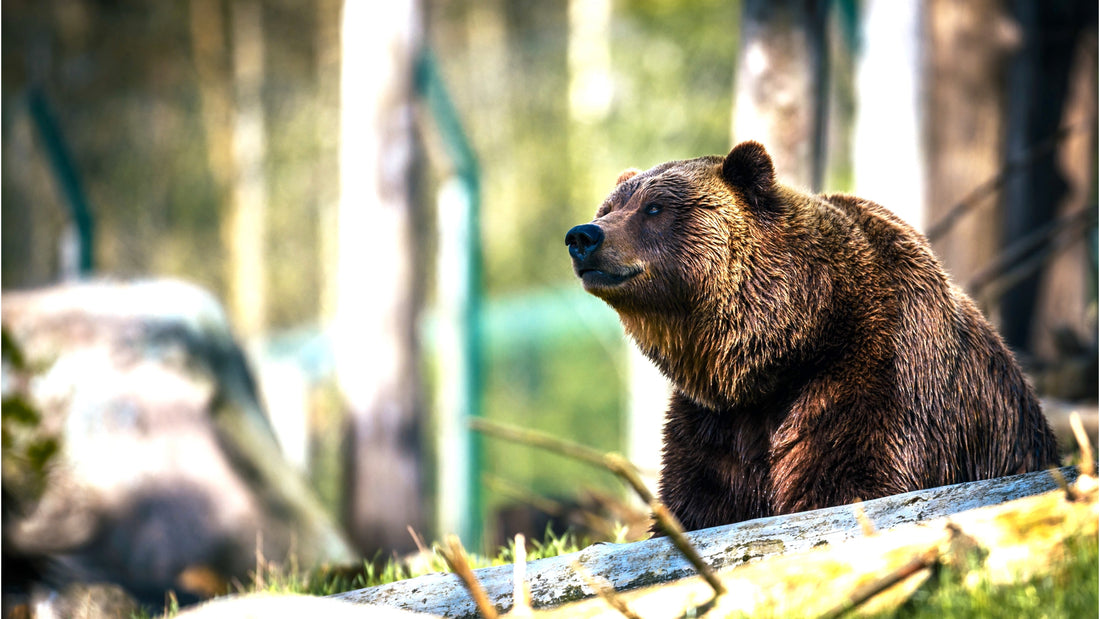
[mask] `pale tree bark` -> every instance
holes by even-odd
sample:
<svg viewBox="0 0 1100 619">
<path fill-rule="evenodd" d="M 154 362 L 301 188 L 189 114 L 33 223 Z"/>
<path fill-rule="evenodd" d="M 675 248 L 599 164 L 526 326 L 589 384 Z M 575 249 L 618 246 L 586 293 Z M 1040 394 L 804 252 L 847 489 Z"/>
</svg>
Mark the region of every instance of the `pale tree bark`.
<svg viewBox="0 0 1100 619">
<path fill-rule="evenodd" d="M 825 39 L 828 2 L 821 0 L 744 0 L 740 47 L 735 78 L 735 98 L 732 133 L 734 143 L 752 139 L 761 142 L 772 156 L 778 178 L 781 182 L 816 190 L 821 188 L 824 167 L 827 67 Z"/>
<path fill-rule="evenodd" d="M 340 186 L 337 306 L 332 326 L 338 381 L 349 410 L 346 513 L 352 538 L 362 550 L 407 550 L 413 546 L 405 527 L 423 528 L 420 452 L 420 403 L 414 327 L 418 310 L 411 178 L 415 149 L 413 130 L 413 61 L 421 43 L 420 9 L 415 0 L 394 0 L 383 4 L 347 2 L 343 6 L 342 27 Z"/>
<path fill-rule="evenodd" d="M 1005 73 L 1009 54 L 1019 41 L 1019 33 L 1001 0 L 975 0 L 971 2 L 955 2 L 951 0 L 931 0 L 924 5 L 924 116 L 927 219 L 930 229 L 957 203 L 980 184 L 994 177 L 1002 167 L 1005 142 Z M 1000 246 L 1003 205 L 994 192 L 985 197 L 956 222 L 947 234 L 931 239 L 933 248 L 956 283 L 962 284 L 996 257 Z M 996 323 L 1000 317 L 990 315 Z"/>
<path fill-rule="evenodd" d="M 863 4 L 864 12 L 862 52 L 858 64 L 856 86 L 858 99 L 853 158 L 855 194 L 883 205 L 921 231 L 925 225 L 924 184 L 919 119 L 920 55 L 919 0 L 869 0 Z"/>
</svg>

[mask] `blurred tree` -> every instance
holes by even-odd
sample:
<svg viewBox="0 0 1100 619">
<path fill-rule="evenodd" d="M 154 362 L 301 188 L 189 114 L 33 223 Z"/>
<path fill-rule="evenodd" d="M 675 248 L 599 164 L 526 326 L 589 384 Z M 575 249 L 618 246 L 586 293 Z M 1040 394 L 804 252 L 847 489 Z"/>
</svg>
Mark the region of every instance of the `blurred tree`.
<svg viewBox="0 0 1100 619">
<path fill-rule="evenodd" d="M 209 170 L 226 208 L 222 215 L 222 238 L 227 251 L 225 278 L 227 285 L 227 306 L 236 329 L 249 339 L 263 332 L 266 322 L 266 274 L 265 263 L 266 215 L 269 205 L 265 168 L 266 139 L 264 106 L 261 97 L 264 72 L 264 35 L 262 6 L 255 0 L 228 3 L 232 54 L 228 53 L 223 14 L 227 8 L 221 0 L 190 0 L 190 39 L 201 105 Z"/>
<path fill-rule="evenodd" d="M 971 2 L 956 2 L 952 0 L 931 0 L 923 5 L 925 74 L 922 81 L 925 89 L 924 101 L 925 187 L 927 219 L 933 226 L 957 203 L 964 198 L 980 183 L 995 176 L 1001 168 L 1005 143 L 1005 74 L 1010 53 L 1020 42 L 1020 32 L 1008 14 L 1003 0 L 975 0 Z M 986 195 L 944 236 L 930 235 L 933 248 L 956 282 L 966 282 L 981 268 L 996 257 L 1001 241 L 1000 231 L 1004 216 L 1001 204 L 994 195 Z M 999 324 L 999 316 L 993 312 L 990 317 Z"/>
<path fill-rule="evenodd" d="M 920 19 L 921 9 L 919 0 L 869 0 L 863 3 L 864 19 L 862 52 L 858 64 L 856 91 L 859 107 L 854 134 L 854 193 L 883 205 L 920 231 L 925 228 L 924 177 L 919 120 L 920 90 Z"/>
<path fill-rule="evenodd" d="M 267 227 L 268 196 L 265 174 L 266 139 L 264 106 L 261 97 L 264 75 L 264 42 L 261 6 L 258 0 L 235 0 L 229 4 L 233 47 L 232 61 L 235 102 L 231 134 L 233 158 L 230 201 L 223 222 L 223 233 L 228 253 L 227 267 L 228 295 L 227 304 L 234 324 L 241 334 L 250 338 L 263 333 L 266 324 L 265 247 Z"/>
<path fill-rule="evenodd" d="M 1007 159 L 1024 159 L 1039 147 L 1043 150 L 1032 164 L 1015 169 L 1006 185 L 1004 243 L 1008 247 L 1060 218 L 1089 208 L 1095 213 L 1096 124 L 1097 4 L 1078 0 L 1061 0 L 1038 3 L 1014 0 L 1010 9 L 1021 30 L 1021 44 L 1011 60 L 1008 75 Z M 1001 302 L 1002 321 L 1001 332 L 1012 347 L 1052 361 L 1089 348 L 1096 349 L 1096 272 L 1090 268 L 1090 248 L 1083 241 L 1089 230 L 1095 231 L 1095 222 L 1090 226 L 1077 226 L 1053 238 L 1051 244 L 1063 247 L 1044 261 L 1046 266 L 1036 269 L 1006 292 Z M 1061 132 L 1068 132 L 1052 149 L 1043 146 Z"/>
<path fill-rule="evenodd" d="M 825 0 L 746 0 L 743 5 L 740 50 L 738 55 L 734 89 L 733 143 L 753 139 L 765 144 L 772 156 L 778 177 L 786 182 L 820 191 L 824 178 L 828 91 L 828 58 L 826 37 L 829 2 Z"/>
<path fill-rule="evenodd" d="M 405 527 L 424 528 L 420 432 L 422 408 L 415 329 L 420 312 L 418 277 L 423 256 L 414 239 L 414 197 L 412 183 L 416 151 L 413 128 L 413 69 L 421 38 L 420 9 L 417 0 L 395 0 L 381 6 L 347 1 L 343 7 L 341 35 L 340 186 L 336 309 L 331 325 L 338 382 L 349 409 L 347 440 L 346 515 L 350 535 L 359 548 L 369 554 L 381 549 L 399 552 L 416 548 Z"/>
</svg>

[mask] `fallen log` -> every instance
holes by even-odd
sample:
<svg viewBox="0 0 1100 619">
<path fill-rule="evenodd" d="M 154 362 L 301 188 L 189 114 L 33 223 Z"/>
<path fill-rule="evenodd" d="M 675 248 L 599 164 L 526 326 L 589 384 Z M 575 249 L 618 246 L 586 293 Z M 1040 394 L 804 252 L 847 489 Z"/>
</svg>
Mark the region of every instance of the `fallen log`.
<svg viewBox="0 0 1100 619">
<path fill-rule="evenodd" d="M 649 619 L 691 616 L 706 617 L 753 616 L 838 618 L 857 608 L 872 614 L 897 608 L 928 580 L 937 566 L 945 568 L 966 587 L 1023 582 L 1048 570 L 1065 557 L 1067 543 L 1074 539 L 1096 541 L 1099 520 L 1096 479 L 1083 476 L 1072 492 L 1054 491 L 914 524 L 910 524 L 838 545 L 775 557 L 767 561 L 718 572 L 729 593 L 715 598 L 708 583 L 696 577 L 615 595 L 617 609 L 598 599 L 578 602 L 535 613 L 535 619 L 620 619 L 623 607 Z"/>
<path fill-rule="evenodd" d="M 704 561 L 716 569 L 726 569 L 767 558 L 864 537 L 867 521 L 876 532 L 1048 492 L 1059 487 L 1058 475 L 1046 471 L 906 493 L 860 503 L 761 519 L 687 533 Z M 535 561 L 527 564 L 527 579 L 534 608 L 554 606 L 596 595 L 574 568 L 575 562 L 619 592 L 693 576 L 694 571 L 667 538 L 661 538 L 626 544 L 598 544 L 572 554 Z M 333 597 L 356 603 L 381 605 L 453 617 L 477 617 L 477 610 L 460 578 L 453 574 L 436 573 L 386 585 L 342 593 Z M 498 611 L 505 612 L 512 606 L 512 565 L 477 569 L 474 574 Z M 1078 476 L 1075 467 L 1059 469 L 1060 475 L 1071 482 Z"/>
</svg>

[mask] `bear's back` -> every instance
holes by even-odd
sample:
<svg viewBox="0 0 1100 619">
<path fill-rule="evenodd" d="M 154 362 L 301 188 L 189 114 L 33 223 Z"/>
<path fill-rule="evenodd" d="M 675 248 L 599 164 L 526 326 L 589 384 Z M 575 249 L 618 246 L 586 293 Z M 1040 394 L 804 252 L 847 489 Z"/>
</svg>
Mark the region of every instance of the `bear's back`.
<svg viewBox="0 0 1100 619">
<path fill-rule="evenodd" d="M 895 353 L 895 365 L 898 405 L 907 413 L 899 431 L 916 431 L 952 439 L 920 446 L 920 453 L 903 454 L 911 462 L 920 464 L 910 472 L 919 487 L 950 484 L 1039 469 L 1056 461 L 1056 444 L 1035 395 L 1010 350 L 965 292 L 953 285 L 923 235 L 882 206 L 860 198 L 839 194 L 822 196 L 826 202 L 842 211 L 862 232 L 876 258 L 876 264 L 896 299 L 898 310 L 892 336 Z"/>
</svg>

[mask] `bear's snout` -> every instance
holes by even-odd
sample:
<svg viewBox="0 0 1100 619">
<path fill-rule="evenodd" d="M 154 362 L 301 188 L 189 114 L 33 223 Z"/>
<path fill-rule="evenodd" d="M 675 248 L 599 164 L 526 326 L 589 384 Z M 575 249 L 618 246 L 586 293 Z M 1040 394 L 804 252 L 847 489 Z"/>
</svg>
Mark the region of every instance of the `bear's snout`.
<svg viewBox="0 0 1100 619">
<path fill-rule="evenodd" d="M 572 258 L 577 261 L 583 261 L 599 248 L 605 238 L 603 230 L 595 224 L 583 224 L 575 226 L 568 231 L 565 238 L 565 243 L 569 248 L 569 252 Z"/>
</svg>

